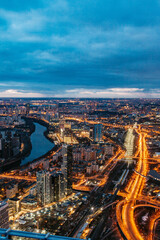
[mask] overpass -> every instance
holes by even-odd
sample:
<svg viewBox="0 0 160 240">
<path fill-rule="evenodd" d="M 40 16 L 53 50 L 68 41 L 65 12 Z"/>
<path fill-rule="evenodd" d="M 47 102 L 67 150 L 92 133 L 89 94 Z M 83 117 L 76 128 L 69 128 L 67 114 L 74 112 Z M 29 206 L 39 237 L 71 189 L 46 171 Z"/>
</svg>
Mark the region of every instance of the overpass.
<svg viewBox="0 0 160 240">
<path fill-rule="evenodd" d="M 81 239 L 67 237 L 61 236 L 50 235 L 49 233 L 45 234 L 36 233 L 20 231 L 8 229 L 1 229 L 0 227 L 0 240 L 7 240 L 12 238 L 10 237 L 17 237 L 26 238 L 42 240 L 79 240 Z"/>
<path fill-rule="evenodd" d="M 153 179 L 157 181 L 160 181 L 160 174 L 156 173 L 158 174 L 152 174 L 152 172 L 153 170 L 150 171 L 147 176 L 145 176 L 139 172 L 134 169 L 134 171 L 137 175 L 138 174 L 144 178 L 149 179 L 149 178 Z"/>
<path fill-rule="evenodd" d="M 146 144 L 146 134 L 140 131 L 139 136 L 139 142 L 138 146 L 139 150 L 139 158 L 135 169 L 135 171 L 141 174 L 134 173 L 132 177 L 129 182 L 129 186 L 131 182 L 130 192 L 127 195 L 125 200 L 118 203 L 116 209 L 116 214 L 118 226 L 124 239 L 131 240 L 144 240 L 144 239 L 136 224 L 136 222 L 134 216 L 134 209 L 133 207 L 137 204 L 135 204 L 139 197 L 142 197 L 142 191 L 144 187 L 145 183 L 145 179 L 146 178 L 142 177 L 147 175 L 147 158 L 148 152 Z"/>
<path fill-rule="evenodd" d="M 134 169 L 133 171 L 137 174 L 143 177 L 143 178 L 147 178 L 147 176 L 145 176 L 139 172 Z"/>
</svg>

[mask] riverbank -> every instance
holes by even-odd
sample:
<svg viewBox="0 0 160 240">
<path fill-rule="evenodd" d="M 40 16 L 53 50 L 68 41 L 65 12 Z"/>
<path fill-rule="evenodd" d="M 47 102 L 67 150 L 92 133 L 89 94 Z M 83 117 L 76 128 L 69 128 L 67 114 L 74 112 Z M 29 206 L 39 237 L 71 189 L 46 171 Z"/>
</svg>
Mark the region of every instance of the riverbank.
<svg viewBox="0 0 160 240">
<path fill-rule="evenodd" d="M 31 124 L 32 123 L 37 123 L 47 128 L 46 129 L 44 132 L 44 136 L 52 143 L 54 143 L 54 140 L 48 136 L 49 130 L 49 128 L 51 128 L 49 124 L 50 123 L 48 123 L 45 121 L 41 119 L 39 119 L 32 117 L 26 118 L 28 117 L 23 117 L 24 120 Z M 53 132 L 55 130 L 53 126 L 52 129 Z"/>
<path fill-rule="evenodd" d="M 22 161 L 21 167 L 25 168 L 32 164 L 33 163 L 35 163 L 40 160 L 46 158 L 50 158 L 54 151 L 55 152 L 61 146 L 59 145 L 53 145 L 54 143 L 53 139 L 51 139 L 48 135 L 48 134 L 51 129 L 50 125 L 44 121 L 40 119 L 30 118 L 24 118 L 24 120 L 26 120 L 31 123 L 33 123 L 36 125 L 36 129 L 37 129 L 33 135 L 31 135 L 31 139 L 33 146 L 34 144 L 33 148 L 34 148 L 30 156 Z M 52 131 L 54 131 L 53 127 L 52 126 Z M 42 133 L 43 135 L 45 137 L 42 137 Z M 46 153 L 43 153 L 44 152 Z"/>
<path fill-rule="evenodd" d="M 49 158 L 52 154 L 53 152 L 57 151 L 60 146 L 61 145 L 56 145 L 51 148 L 51 149 L 40 156 L 38 157 L 33 158 L 33 160 L 25 163 L 25 159 L 29 158 L 30 154 L 31 156 L 32 148 L 32 144 L 31 139 L 35 131 L 35 123 L 37 123 L 41 126 L 47 127 L 46 128 L 45 132 L 44 130 L 43 133 L 44 137 L 51 143 L 53 144 L 54 143 L 53 139 L 49 138 L 48 136 L 49 128 L 49 124 L 48 124 L 42 120 L 33 119 L 24 117 L 23 119 L 25 120 L 26 124 L 24 128 L 23 129 L 27 130 L 27 136 L 23 136 L 23 140 L 24 146 L 23 155 L 22 153 L 17 156 L 13 158 L 8 162 L 7 160 L 6 164 L 3 164 L 3 167 L 0 169 L 4 171 L 13 169 L 18 168 L 22 168 L 27 167 L 32 163 L 34 163 L 38 161 L 43 158 Z M 44 141 L 43 137 L 42 139 L 42 143 Z M 40 149 L 42 148 L 41 146 Z"/>
<path fill-rule="evenodd" d="M 25 125 L 19 126 L 15 128 L 0 128 L 0 131 L 13 131 L 17 133 L 19 135 L 21 146 L 23 145 L 23 149 L 16 155 L 5 160 L 1 162 L 0 167 L 0 172 L 2 172 L 14 169 L 20 166 L 21 161 L 28 156 L 29 156 L 32 150 L 32 145 L 30 139 L 31 134 L 35 131 L 35 127 L 33 123 L 29 122 L 28 121 Z"/>
</svg>

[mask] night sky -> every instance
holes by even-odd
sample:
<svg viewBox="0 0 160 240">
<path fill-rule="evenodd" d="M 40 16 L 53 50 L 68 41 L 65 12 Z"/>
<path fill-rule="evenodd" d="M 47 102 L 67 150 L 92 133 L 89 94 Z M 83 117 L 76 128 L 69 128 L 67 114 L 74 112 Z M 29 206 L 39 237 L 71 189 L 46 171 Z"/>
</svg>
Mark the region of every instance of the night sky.
<svg viewBox="0 0 160 240">
<path fill-rule="evenodd" d="M 149 98 L 156 97 L 160 97 L 160 0 L 0 0 L 0 97 L 107 97 L 145 97 Z"/>
</svg>

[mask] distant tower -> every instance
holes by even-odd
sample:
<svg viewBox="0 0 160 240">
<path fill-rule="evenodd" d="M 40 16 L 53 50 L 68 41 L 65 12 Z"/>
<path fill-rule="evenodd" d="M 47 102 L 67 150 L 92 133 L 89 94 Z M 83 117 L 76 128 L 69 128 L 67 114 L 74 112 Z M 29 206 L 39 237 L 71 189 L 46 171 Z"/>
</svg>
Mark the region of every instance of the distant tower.
<svg viewBox="0 0 160 240">
<path fill-rule="evenodd" d="M 101 141 L 102 137 L 102 124 L 96 124 L 95 126 L 94 124 L 93 137 L 95 142 L 97 142 Z"/>
<path fill-rule="evenodd" d="M 50 203 L 51 201 L 51 185 L 50 172 L 44 170 L 44 171 L 37 172 L 37 197 L 38 203 L 42 206 L 43 206 Z"/>
<path fill-rule="evenodd" d="M 30 104 L 28 102 L 26 105 L 26 115 L 28 115 L 30 111 Z"/>
<path fill-rule="evenodd" d="M 73 160 L 72 151 L 72 147 L 70 146 L 68 146 L 64 144 L 62 147 L 62 152 L 63 162 L 61 168 L 62 168 L 62 172 L 64 176 L 64 191 L 65 195 L 67 195 L 71 194 L 72 190 L 72 164 Z"/>
</svg>

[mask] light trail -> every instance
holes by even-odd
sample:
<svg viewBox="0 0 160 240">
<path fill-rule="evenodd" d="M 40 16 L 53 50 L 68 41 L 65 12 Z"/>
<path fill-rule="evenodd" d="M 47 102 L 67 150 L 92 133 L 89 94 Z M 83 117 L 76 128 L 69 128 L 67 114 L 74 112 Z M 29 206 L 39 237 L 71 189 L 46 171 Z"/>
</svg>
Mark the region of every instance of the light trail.
<svg viewBox="0 0 160 240">
<path fill-rule="evenodd" d="M 129 240 L 142 240 L 144 239 L 136 225 L 135 219 L 134 216 L 134 208 L 136 201 L 141 194 L 144 187 L 145 181 L 144 177 L 140 175 L 146 176 L 147 174 L 147 159 L 148 153 L 145 139 L 146 135 L 140 131 L 139 136 L 139 159 L 136 167 L 136 171 L 140 173 L 141 175 L 134 173 L 134 174 L 131 179 L 132 183 L 130 186 L 130 191 L 127 196 L 125 200 L 117 204 L 116 214 L 118 223 L 123 233 L 126 237 Z"/>
<path fill-rule="evenodd" d="M 151 217 L 149 225 L 149 232 L 147 240 L 154 240 L 154 228 L 156 223 L 159 218 L 160 220 L 160 211 L 157 212 Z"/>
<path fill-rule="evenodd" d="M 24 180 L 34 182 L 36 181 L 36 177 L 21 176 L 17 176 L 4 174 L 0 174 L 0 178 L 12 179 L 19 180 Z"/>
<path fill-rule="evenodd" d="M 130 125 L 125 125 L 127 126 L 122 125 L 114 124 L 105 123 L 97 121 L 92 121 L 87 119 L 83 119 L 70 117 L 66 117 L 65 120 L 71 120 L 81 122 L 86 122 L 93 125 L 98 124 L 103 124 L 101 125 L 106 126 L 114 128 L 126 128 L 127 129 L 131 127 Z"/>
</svg>

